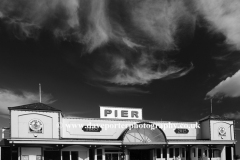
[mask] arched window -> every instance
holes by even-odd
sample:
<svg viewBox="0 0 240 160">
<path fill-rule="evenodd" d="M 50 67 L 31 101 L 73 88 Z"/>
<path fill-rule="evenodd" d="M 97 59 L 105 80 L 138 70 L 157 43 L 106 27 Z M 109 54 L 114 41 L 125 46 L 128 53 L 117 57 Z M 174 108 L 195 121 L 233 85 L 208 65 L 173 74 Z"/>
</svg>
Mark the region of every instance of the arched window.
<svg viewBox="0 0 240 160">
<path fill-rule="evenodd" d="M 139 123 L 130 128 L 126 131 L 124 136 L 123 139 L 123 144 L 166 144 L 166 137 L 163 131 L 157 127 L 153 124 L 149 123 Z"/>
</svg>

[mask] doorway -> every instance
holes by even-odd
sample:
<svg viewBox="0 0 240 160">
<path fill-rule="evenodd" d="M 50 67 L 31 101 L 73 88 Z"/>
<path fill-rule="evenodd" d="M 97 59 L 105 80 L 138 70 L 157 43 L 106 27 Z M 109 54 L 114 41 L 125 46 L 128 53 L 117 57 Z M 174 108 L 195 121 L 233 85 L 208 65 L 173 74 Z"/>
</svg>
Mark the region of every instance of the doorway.
<svg viewBox="0 0 240 160">
<path fill-rule="evenodd" d="M 61 159 L 60 152 L 61 151 L 44 151 L 44 160 L 57 160 Z"/>
<path fill-rule="evenodd" d="M 153 152 L 151 152 L 152 150 L 150 149 L 146 149 L 148 150 L 130 150 L 130 160 L 151 160 L 153 155 L 151 153 Z"/>
<path fill-rule="evenodd" d="M 109 160 L 120 160 L 119 155 L 118 153 L 106 153 L 105 156 L 106 158 L 104 159 Z"/>
</svg>

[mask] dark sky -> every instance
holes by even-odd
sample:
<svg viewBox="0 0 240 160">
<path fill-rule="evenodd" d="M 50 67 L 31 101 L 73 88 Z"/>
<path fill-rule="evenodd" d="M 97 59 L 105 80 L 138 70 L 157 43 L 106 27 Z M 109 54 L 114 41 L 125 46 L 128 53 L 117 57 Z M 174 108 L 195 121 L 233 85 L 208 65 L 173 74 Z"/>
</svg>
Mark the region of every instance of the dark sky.
<svg viewBox="0 0 240 160">
<path fill-rule="evenodd" d="M 0 0 L 0 108 L 0 127 L 8 126 L 7 113 L 7 107 L 31 103 L 38 101 L 38 86 L 41 82 L 44 102 L 56 108 L 61 109 L 66 116 L 93 117 L 100 117 L 99 106 L 143 107 L 143 119 L 153 120 L 180 121 L 196 121 L 210 114 L 210 99 L 205 100 L 206 94 L 213 99 L 213 113 L 218 115 L 236 119 L 236 127 L 240 128 L 240 115 L 239 111 L 240 99 L 240 79 L 237 75 L 240 59 L 239 47 L 240 43 L 240 27 L 237 28 L 237 24 L 240 20 L 237 10 L 231 9 L 240 5 L 234 5 L 235 0 L 217 2 L 213 1 L 205 2 L 204 0 L 188 4 L 187 1 L 139 1 L 135 0 L 131 2 L 126 1 L 104 0 L 99 2 L 74 0 L 70 3 L 57 0 L 48 5 L 50 12 L 46 7 L 47 2 L 29 1 L 10 1 Z M 209 10 L 215 11 L 214 9 L 223 11 L 214 17 L 210 14 Z M 227 77 L 232 77 L 218 88 L 220 82 L 224 81 Z M 162 11 L 163 9 L 170 10 L 169 12 Z M 235 73 L 235 81 L 229 81 L 233 79 Z"/>
</svg>

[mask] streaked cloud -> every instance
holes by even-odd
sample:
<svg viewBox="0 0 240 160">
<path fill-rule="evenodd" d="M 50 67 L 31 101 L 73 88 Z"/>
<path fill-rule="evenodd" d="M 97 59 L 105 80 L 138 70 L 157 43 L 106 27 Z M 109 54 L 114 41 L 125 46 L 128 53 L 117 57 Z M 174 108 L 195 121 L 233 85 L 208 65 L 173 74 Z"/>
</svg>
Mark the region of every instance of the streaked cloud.
<svg viewBox="0 0 240 160">
<path fill-rule="evenodd" d="M 225 97 L 239 97 L 240 95 L 240 69 L 239 71 L 235 73 L 232 77 L 228 77 L 228 78 L 217 85 L 217 86 L 207 93 L 207 97 L 220 97 L 218 96 Z"/>
<path fill-rule="evenodd" d="M 20 91 L 16 92 L 12 90 L 6 89 L 0 89 L 0 113 L 2 116 L 0 117 L 5 117 L 7 116 L 9 112 L 7 107 L 12 107 L 22 105 L 39 102 L 39 95 L 40 94 L 27 91 Z M 42 103 L 49 104 L 55 102 L 52 95 L 50 94 L 44 94 L 43 92 L 42 97 Z"/>
<path fill-rule="evenodd" d="M 223 34 L 226 38 L 226 43 L 232 46 L 232 48 L 240 50 L 240 1 L 238 0 L 195 0 L 197 9 L 204 19 L 206 19 L 209 23 L 208 27 L 212 33 L 219 33 Z"/>
<path fill-rule="evenodd" d="M 240 119 L 240 112 L 238 111 L 234 113 L 233 112 L 229 113 L 225 113 L 223 116 L 230 119 Z"/>
<path fill-rule="evenodd" d="M 142 94 L 149 94 L 150 92 L 146 90 L 140 89 L 142 88 L 132 87 L 127 87 L 111 86 L 104 86 L 101 88 L 104 88 L 107 92 L 115 94 L 132 94 L 130 95 L 135 94 L 135 95 Z"/>
</svg>

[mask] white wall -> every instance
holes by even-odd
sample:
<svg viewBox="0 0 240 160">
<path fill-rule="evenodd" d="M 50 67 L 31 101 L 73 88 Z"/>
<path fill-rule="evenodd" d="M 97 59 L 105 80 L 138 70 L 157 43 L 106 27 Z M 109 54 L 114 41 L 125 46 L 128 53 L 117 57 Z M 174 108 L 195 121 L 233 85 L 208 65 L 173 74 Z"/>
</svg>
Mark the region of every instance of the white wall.
<svg viewBox="0 0 240 160">
<path fill-rule="evenodd" d="M 204 121 L 202 121 L 200 127 L 201 125 L 201 130 L 200 128 L 201 132 L 201 136 L 200 139 L 210 139 L 211 138 L 210 135 L 210 121 L 208 120 Z"/>
<path fill-rule="evenodd" d="M 94 119 L 88 118 L 90 119 L 84 118 L 85 119 L 77 118 L 63 118 L 62 121 L 62 127 L 61 134 L 62 138 L 85 138 L 89 139 L 93 138 L 102 139 L 117 139 L 127 128 L 123 126 L 123 128 L 121 125 L 130 125 L 136 123 L 140 123 L 140 121 L 116 120 L 98 119 Z M 196 136 L 197 132 L 196 128 L 188 128 L 189 132 L 186 134 L 176 134 L 174 130 L 176 129 L 174 128 L 166 128 L 164 129 L 166 130 L 162 129 L 168 139 L 196 139 Z M 117 127 L 110 128 L 110 127 L 105 130 L 102 126 L 102 130 L 99 132 L 84 132 L 82 128 L 84 126 L 91 125 L 110 125 L 115 126 Z M 150 123 L 154 123 L 160 126 L 168 125 L 170 122 L 149 121 L 147 121 Z M 171 122 L 171 126 L 178 126 L 182 124 L 181 122 Z M 196 122 L 184 122 L 184 124 L 193 125 L 197 124 L 196 123 Z M 120 124 L 120 127 L 119 126 L 118 124 Z"/>
<path fill-rule="evenodd" d="M 234 140 L 234 136 L 233 121 L 224 121 L 212 120 L 210 121 L 211 127 L 211 140 Z M 223 136 L 219 135 L 219 128 L 221 127 L 225 128 L 225 132 L 226 132 L 225 136 Z"/>
<path fill-rule="evenodd" d="M 21 150 L 21 155 L 41 155 L 42 153 L 41 152 L 41 148 L 31 147 L 22 147 Z"/>
<path fill-rule="evenodd" d="M 18 111 L 12 110 L 11 113 L 11 138 L 59 138 L 59 130 L 57 125 L 58 123 L 58 114 L 60 113 L 54 112 L 45 112 L 25 111 Z M 29 122 L 34 119 L 37 119 L 43 122 L 43 133 L 30 133 L 29 128 Z"/>
</svg>

